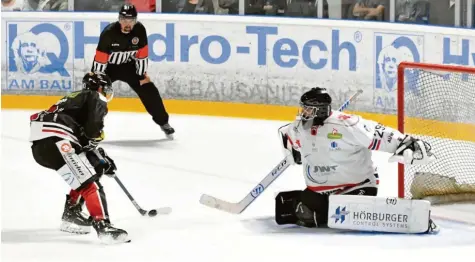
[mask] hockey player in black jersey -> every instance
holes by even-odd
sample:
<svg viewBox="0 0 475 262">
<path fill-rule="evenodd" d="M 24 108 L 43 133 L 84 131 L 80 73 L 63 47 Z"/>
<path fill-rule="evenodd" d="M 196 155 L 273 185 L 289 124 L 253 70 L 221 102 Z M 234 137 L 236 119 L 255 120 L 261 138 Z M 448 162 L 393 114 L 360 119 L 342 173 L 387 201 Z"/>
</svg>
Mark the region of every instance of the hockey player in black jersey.
<svg viewBox="0 0 475 262">
<path fill-rule="evenodd" d="M 100 36 L 94 59 L 92 70 L 106 73 L 111 78 L 112 82 L 119 80 L 128 84 L 137 94 L 147 111 L 152 117 L 154 122 L 160 126 L 162 130 L 169 138 L 173 137 L 174 130 L 168 122 L 169 116 L 165 108 L 158 90 L 147 74 L 148 60 L 148 43 L 146 30 L 143 24 L 137 21 L 137 11 L 134 5 L 128 4 L 124 4 L 121 8 L 119 14 L 119 20 L 108 25 L 103 31 Z"/>
<path fill-rule="evenodd" d="M 67 197 L 62 218 L 61 231 L 82 234 L 89 233 L 91 226 L 96 230 L 99 238 L 106 243 L 122 242 L 127 241 L 127 232 L 112 226 L 109 219 L 108 210 L 105 193 L 99 180 L 102 175 L 114 176 L 116 168 L 114 161 L 98 145 L 104 138 L 104 119 L 108 111 L 107 102 L 111 100 L 113 95 L 110 78 L 101 72 L 86 74 L 83 79 L 83 89 L 69 94 L 61 99 L 47 110 L 34 114 L 30 118 L 30 138 L 33 157 L 39 165 L 51 169 L 56 170 L 59 174 L 72 189 Z M 90 216 L 86 217 L 82 212 L 82 203 L 85 203 Z"/>
</svg>

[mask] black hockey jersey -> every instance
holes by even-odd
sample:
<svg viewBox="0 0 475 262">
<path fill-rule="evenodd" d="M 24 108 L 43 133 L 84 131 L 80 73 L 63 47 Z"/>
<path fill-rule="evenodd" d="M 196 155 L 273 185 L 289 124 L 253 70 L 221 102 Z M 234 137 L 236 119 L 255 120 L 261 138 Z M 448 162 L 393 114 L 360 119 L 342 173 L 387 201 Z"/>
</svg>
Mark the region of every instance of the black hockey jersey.
<svg viewBox="0 0 475 262">
<path fill-rule="evenodd" d="M 142 23 L 138 22 L 136 23 L 130 33 L 126 34 L 122 33 L 120 24 L 118 21 L 108 25 L 103 31 L 100 36 L 93 64 L 92 71 L 96 71 L 105 72 L 108 65 L 119 65 L 132 62 L 135 60 L 136 70 L 136 74 L 143 78 L 148 66 L 148 42 L 146 30 Z"/>
<path fill-rule="evenodd" d="M 97 138 L 101 136 L 104 125 L 104 119 L 108 111 L 106 98 L 96 91 L 90 90 L 82 90 L 69 94 L 61 99 L 47 110 L 34 114 L 30 116 L 30 136 L 29 141 L 34 141 L 53 136 L 63 138 L 82 146 L 86 145 L 89 140 Z"/>
</svg>

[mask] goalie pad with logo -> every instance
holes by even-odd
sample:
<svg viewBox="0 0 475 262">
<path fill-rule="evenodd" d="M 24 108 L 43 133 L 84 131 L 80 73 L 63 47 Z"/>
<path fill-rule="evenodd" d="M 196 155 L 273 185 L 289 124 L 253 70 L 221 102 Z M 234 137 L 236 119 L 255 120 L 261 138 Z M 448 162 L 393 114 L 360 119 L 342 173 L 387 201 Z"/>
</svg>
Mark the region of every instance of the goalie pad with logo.
<svg viewBox="0 0 475 262">
<path fill-rule="evenodd" d="M 430 202 L 423 200 L 413 200 L 393 198 L 344 195 L 331 195 L 329 199 L 328 227 L 332 228 L 376 232 L 407 233 L 426 233 L 439 231 L 430 218 Z"/>
</svg>

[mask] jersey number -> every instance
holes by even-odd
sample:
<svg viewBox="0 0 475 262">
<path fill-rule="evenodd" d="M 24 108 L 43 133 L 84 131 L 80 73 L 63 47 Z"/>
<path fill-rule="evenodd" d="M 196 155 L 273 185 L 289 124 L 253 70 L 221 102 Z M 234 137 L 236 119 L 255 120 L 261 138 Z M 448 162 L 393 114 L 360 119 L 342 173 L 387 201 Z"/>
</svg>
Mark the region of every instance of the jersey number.
<svg viewBox="0 0 475 262">
<path fill-rule="evenodd" d="M 380 136 L 378 137 L 382 139 L 384 134 L 385 127 L 379 124 L 375 126 L 375 133 L 374 135 L 375 137 Z"/>
</svg>

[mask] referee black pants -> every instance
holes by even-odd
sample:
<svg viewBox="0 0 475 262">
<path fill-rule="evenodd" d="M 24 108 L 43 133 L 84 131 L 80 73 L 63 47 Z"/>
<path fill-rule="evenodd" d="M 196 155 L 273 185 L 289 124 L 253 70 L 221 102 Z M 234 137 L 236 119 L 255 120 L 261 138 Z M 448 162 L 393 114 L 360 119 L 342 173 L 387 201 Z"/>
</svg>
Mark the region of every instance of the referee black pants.
<svg viewBox="0 0 475 262">
<path fill-rule="evenodd" d="M 169 116 L 165 108 L 161 97 L 157 88 L 153 82 L 148 83 L 141 86 L 140 83 L 139 77 L 136 73 L 135 63 L 133 62 L 125 64 L 117 65 L 108 65 L 105 73 L 110 77 L 112 82 L 118 81 L 122 81 L 128 84 L 135 92 L 137 94 L 148 113 L 152 116 L 154 122 L 161 126 L 168 123 L 169 119 Z"/>
</svg>

